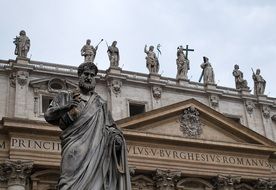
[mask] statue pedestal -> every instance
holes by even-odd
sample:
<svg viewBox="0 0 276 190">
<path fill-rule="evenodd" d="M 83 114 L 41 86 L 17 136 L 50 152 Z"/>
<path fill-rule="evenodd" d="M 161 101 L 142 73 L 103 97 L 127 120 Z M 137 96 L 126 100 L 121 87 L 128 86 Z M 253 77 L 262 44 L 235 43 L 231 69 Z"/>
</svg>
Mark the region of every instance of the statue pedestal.
<svg viewBox="0 0 276 190">
<path fill-rule="evenodd" d="M 21 64 L 29 64 L 30 63 L 30 59 L 29 58 L 19 57 L 19 55 L 16 59 L 16 63 Z"/>
<path fill-rule="evenodd" d="M 189 84 L 189 80 L 188 79 L 180 78 L 178 79 L 177 80 L 178 84 L 182 86 L 188 86 Z"/>
<path fill-rule="evenodd" d="M 258 99 L 258 101 L 266 101 L 267 100 L 267 96 L 265 95 L 257 95 Z"/>
<path fill-rule="evenodd" d="M 110 67 L 105 71 L 108 73 L 112 74 L 116 74 L 120 75 L 122 71 L 123 70 L 119 67 L 116 67 L 112 66 Z"/>
<path fill-rule="evenodd" d="M 240 90 L 240 93 L 243 95 L 250 95 L 251 90 L 247 89 L 248 88 L 244 88 Z"/>
<path fill-rule="evenodd" d="M 156 73 L 150 73 L 148 79 L 149 80 L 161 81 L 160 80 L 161 75 Z"/>
<path fill-rule="evenodd" d="M 205 89 L 212 90 L 216 90 L 216 87 L 217 85 L 213 83 L 214 84 L 210 83 L 206 83 L 208 84 L 205 84 Z"/>
</svg>

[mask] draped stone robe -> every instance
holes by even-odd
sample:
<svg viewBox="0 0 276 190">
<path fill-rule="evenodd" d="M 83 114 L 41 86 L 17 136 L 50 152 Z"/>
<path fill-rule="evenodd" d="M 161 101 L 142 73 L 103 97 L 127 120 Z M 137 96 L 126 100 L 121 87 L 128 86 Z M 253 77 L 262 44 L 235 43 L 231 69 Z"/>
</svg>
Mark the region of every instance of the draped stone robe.
<svg viewBox="0 0 276 190">
<path fill-rule="evenodd" d="M 88 101 L 82 99 L 78 107 L 80 114 L 78 118 L 74 121 L 66 121 L 67 126 L 60 126 L 63 130 L 60 137 L 62 147 L 61 174 L 58 185 L 59 190 L 131 190 L 129 171 L 127 161 L 126 148 L 125 141 L 120 130 L 117 129 L 110 114 L 107 110 L 107 104 L 100 96 L 94 93 L 90 97 Z M 45 114 L 45 119 L 50 123 L 55 124 L 60 123 L 60 119 L 69 113 L 61 113 L 59 108 L 67 103 L 71 98 L 71 96 L 67 94 L 61 94 L 53 100 Z"/>
</svg>

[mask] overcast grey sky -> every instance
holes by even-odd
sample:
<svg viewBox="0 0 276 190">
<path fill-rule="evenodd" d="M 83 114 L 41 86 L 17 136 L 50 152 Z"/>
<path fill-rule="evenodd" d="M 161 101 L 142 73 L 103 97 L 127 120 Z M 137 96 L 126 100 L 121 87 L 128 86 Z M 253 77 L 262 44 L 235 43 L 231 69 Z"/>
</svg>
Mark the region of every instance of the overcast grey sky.
<svg viewBox="0 0 276 190">
<path fill-rule="evenodd" d="M 175 78 L 176 72 L 176 50 L 179 45 L 188 45 L 196 51 L 189 53 L 191 68 L 188 74 L 192 81 L 198 81 L 201 71 L 202 56 L 207 56 L 214 67 L 216 81 L 220 86 L 235 87 L 234 78 L 232 72 L 234 64 L 238 64 L 248 82 L 252 90 L 253 86 L 251 67 L 255 69 L 260 68 L 262 76 L 266 79 L 267 83 L 265 94 L 276 97 L 276 90 L 274 86 L 276 79 L 275 67 L 276 59 L 276 0 L 270 0 L 135 0 L 44 0 L 0 0 L 1 14 L 0 59 L 15 59 L 13 39 L 23 28 L 31 40 L 31 48 L 28 56 L 33 60 L 77 66 L 84 60 L 80 55 L 80 50 L 88 38 L 92 40 L 92 44 L 96 45 L 103 37 L 110 45 L 113 40 L 117 40 L 121 58 L 120 65 L 125 70 L 148 73 L 145 62 L 145 54 L 143 50 L 145 44 L 155 46 L 160 43 L 162 54 L 159 58 L 160 64 L 160 72 L 163 76 Z M 95 61 L 100 69 L 106 70 L 109 65 L 106 43 L 102 43 L 99 47 Z"/>
</svg>

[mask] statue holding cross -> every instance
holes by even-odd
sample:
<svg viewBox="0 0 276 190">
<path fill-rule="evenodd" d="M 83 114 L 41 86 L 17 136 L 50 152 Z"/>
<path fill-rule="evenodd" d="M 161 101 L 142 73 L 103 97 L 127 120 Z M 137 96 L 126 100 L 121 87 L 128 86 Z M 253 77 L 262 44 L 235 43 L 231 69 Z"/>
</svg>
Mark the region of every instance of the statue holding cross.
<svg viewBox="0 0 276 190">
<path fill-rule="evenodd" d="M 190 51 L 194 51 L 193 49 L 189 49 L 187 44 L 185 49 L 184 49 L 182 45 L 177 48 L 177 57 L 176 61 L 177 67 L 177 74 L 176 78 L 178 79 L 182 79 L 186 80 L 188 79 L 187 75 L 188 71 L 190 68 L 188 56 L 188 52 Z M 185 54 L 184 52 L 185 51 Z"/>
</svg>

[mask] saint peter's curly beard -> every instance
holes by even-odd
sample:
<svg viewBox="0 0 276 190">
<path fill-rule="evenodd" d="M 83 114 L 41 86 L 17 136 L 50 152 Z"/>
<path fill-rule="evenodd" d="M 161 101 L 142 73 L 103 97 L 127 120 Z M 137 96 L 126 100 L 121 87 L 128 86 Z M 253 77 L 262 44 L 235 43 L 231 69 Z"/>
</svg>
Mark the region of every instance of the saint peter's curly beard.
<svg viewBox="0 0 276 190">
<path fill-rule="evenodd" d="M 95 78 L 89 79 L 88 79 L 84 77 L 80 77 L 79 84 L 80 89 L 84 91 L 85 92 L 93 92 L 95 88 L 96 82 Z"/>
</svg>

